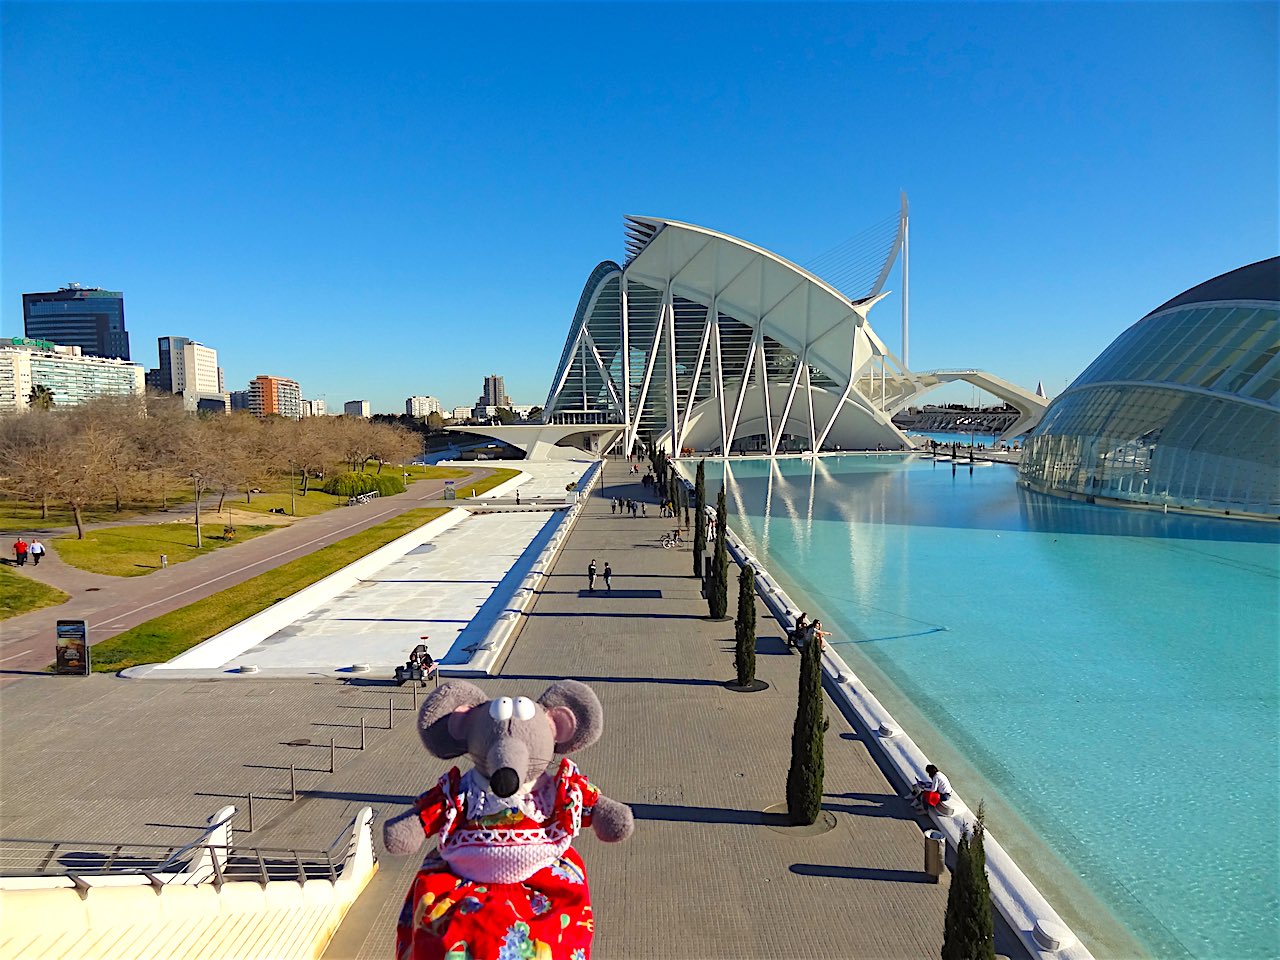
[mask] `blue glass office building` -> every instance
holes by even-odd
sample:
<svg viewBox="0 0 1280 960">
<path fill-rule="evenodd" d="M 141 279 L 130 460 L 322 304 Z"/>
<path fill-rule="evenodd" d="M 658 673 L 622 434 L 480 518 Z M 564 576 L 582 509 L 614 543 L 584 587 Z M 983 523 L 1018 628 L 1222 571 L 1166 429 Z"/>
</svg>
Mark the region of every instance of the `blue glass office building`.
<svg viewBox="0 0 1280 960">
<path fill-rule="evenodd" d="M 1155 309 L 1119 336 L 1048 409 L 1028 439 L 1019 477 L 1030 488 L 1066 496 L 1275 518 L 1280 515 L 1280 257 L 1237 269 L 1198 285 Z"/>
<path fill-rule="evenodd" d="M 23 294 L 23 304 L 25 335 L 30 338 L 47 340 L 60 345 L 79 346 L 86 355 L 130 360 L 129 338 L 125 326 L 123 294 L 98 288 L 84 288 L 76 283 L 52 292 Z"/>
</svg>

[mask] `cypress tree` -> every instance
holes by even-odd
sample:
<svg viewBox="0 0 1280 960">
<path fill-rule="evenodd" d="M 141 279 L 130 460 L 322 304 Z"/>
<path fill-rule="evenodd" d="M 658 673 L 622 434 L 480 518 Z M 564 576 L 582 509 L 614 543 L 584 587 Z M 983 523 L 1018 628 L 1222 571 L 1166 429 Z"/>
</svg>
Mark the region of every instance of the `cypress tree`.
<svg viewBox="0 0 1280 960">
<path fill-rule="evenodd" d="M 820 815 L 824 776 L 823 735 L 829 724 L 823 714 L 821 675 L 820 643 L 814 640 L 803 646 L 799 675 L 798 704 L 792 739 L 792 754 L 786 789 L 788 813 L 793 823 L 801 825 L 813 824 Z"/>
<path fill-rule="evenodd" d="M 694 497 L 696 511 L 695 515 L 693 559 L 694 576 L 700 579 L 703 575 L 702 564 L 702 556 L 707 547 L 705 510 L 703 508 L 705 501 L 705 460 L 700 460 L 697 468 L 696 475 Z"/>
<path fill-rule="evenodd" d="M 727 512 L 724 487 L 722 483 L 717 502 L 717 518 L 716 535 L 712 566 L 712 578 L 708 593 L 709 611 L 711 618 L 724 619 L 727 613 L 727 589 L 728 561 L 726 541 Z"/>
<path fill-rule="evenodd" d="M 738 586 L 738 605 L 735 626 L 735 665 L 738 686 L 745 687 L 755 682 L 756 658 L 756 618 L 755 595 L 755 570 L 749 563 L 741 568 Z"/>
<path fill-rule="evenodd" d="M 944 926 L 944 938 L 941 954 L 942 960 L 995 960 L 994 932 L 989 883 L 985 869 L 984 832 L 984 806 L 980 804 L 972 832 L 966 829 L 961 835 L 949 891 Z"/>
</svg>

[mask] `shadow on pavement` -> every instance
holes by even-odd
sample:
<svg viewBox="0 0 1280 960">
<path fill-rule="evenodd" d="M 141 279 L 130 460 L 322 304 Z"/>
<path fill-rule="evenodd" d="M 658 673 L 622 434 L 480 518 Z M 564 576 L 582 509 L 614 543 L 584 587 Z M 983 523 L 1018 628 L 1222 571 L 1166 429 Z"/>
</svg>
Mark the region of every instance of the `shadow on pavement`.
<svg viewBox="0 0 1280 960">
<path fill-rule="evenodd" d="M 646 803 L 629 803 L 634 816 L 638 820 L 755 825 L 781 827 L 790 826 L 790 821 L 784 813 L 768 813 L 761 811 Z"/>
<path fill-rule="evenodd" d="M 843 879 L 872 880 L 905 883 L 932 883 L 931 878 L 922 871 L 897 870 L 861 867 L 799 863 L 789 866 L 789 871 L 797 875 Z"/>
</svg>

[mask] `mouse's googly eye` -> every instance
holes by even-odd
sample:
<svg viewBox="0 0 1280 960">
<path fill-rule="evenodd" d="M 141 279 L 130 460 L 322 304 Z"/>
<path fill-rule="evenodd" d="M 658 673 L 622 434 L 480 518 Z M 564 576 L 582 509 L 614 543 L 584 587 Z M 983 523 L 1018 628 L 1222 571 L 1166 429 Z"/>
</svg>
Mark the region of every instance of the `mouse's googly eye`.
<svg viewBox="0 0 1280 960">
<path fill-rule="evenodd" d="M 490 702 L 489 713 L 492 719 L 500 721 L 506 721 L 512 718 L 514 711 L 514 706 L 512 698 L 508 697 L 499 697 Z"/>
<path fill-rule="evenodd" d="M 514 714 L 517 719 L 526 721 L 532 719 L 535 715 L 536 710 L 533 701 L 525 697 L 517 697 L 514 702 Z"/>
</svg>

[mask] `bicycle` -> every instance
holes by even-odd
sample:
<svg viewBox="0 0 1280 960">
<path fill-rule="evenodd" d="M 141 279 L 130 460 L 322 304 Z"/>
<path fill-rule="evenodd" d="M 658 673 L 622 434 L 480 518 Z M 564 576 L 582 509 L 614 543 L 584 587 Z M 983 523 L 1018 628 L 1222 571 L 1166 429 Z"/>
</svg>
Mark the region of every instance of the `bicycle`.
<svg viewBox="0 0 1280 960">
<path fill-rule="evenodd" d="M 663 534 L 660 540 L 660 544 L 663 549 L 670 549 L 675 547 L 677 543 L 676 539 L 670 534 Z"/>
</svg>

